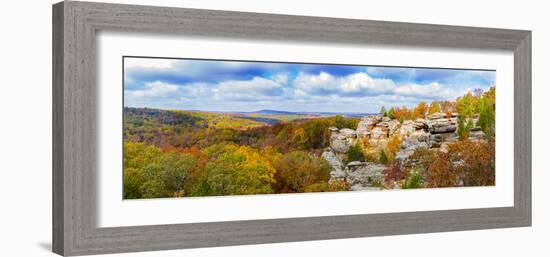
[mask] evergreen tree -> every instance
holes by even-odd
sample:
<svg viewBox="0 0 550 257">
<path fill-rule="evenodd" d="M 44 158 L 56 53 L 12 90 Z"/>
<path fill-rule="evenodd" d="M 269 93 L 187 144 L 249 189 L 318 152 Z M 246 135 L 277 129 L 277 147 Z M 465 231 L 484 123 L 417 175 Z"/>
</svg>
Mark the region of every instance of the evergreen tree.
<svg viewBox="0 0 550 257">
<path fill-rule="evenodd" d="M 389 117 L 391 119 L 395 119 L 396 115 L 395 117 L 395 109 L 392 107 L 388 112 L 387 117 Z"/>
<path fill-rule="evenodd" d="M 348 163 L 354 161 L 365 161 L 364 155 L 363 154 L 362 147 L 360 142 L 357 142 L 357 143 L 351 146 L 348 151 Z"/>
<path fill-rule="evenodd" d="M 385 164 L 387 164 L 389 162 L 389 158 L 384 150 L 381 150 L 380 153 L 380 157 L 379 159 L 380 163 Z"/>
<path fill-rule="evenodd" d="M 385 117 L 389 116 L 388 115 L 386 108 L 383 106 L 382 106 L 380 111 L 380 115 L 381 115 Z"/>
</svg>

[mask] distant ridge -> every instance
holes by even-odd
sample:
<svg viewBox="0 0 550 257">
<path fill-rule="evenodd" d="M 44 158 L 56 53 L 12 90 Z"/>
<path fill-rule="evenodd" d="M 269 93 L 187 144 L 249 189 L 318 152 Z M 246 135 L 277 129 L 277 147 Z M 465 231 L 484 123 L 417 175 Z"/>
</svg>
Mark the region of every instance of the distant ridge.
<svg viewBox="0 0 550 257">
<path fill-rule="evenodd" d="M 282 111 L 276 110 L 264 109 L 262 110 L 251 112 L 255 114 L 274 115 L 293 115 L 300 114 L 296 112 Z"/>
<path fill-rule="evenodd" d="M 371 115 L 374 113 L 366 113 L 344 112 L 299 112 L 283 111 L 267 109 L 262 109 L 262 110 L 251 112 L 246 112 L 246 114 L 251 114 L 272 115 L 286 115 L 319 116 L 331 116 L 340 115 L 348 117 L 361 117 Z M 243 113 L 244 115 L 244 112 L 240 112 Z"/>
</svg>

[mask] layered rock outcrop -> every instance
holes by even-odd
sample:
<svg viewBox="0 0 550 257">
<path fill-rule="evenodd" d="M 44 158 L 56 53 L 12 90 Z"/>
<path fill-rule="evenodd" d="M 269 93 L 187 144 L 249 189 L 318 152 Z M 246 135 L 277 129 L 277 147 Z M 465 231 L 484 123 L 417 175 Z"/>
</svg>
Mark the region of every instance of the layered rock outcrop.
<svg viewBox="0 0 550 257">
<path fill-rule="evenodd" d="M 350 184 L 351 190 L 356 191 L 360 190 L 377 189 L 383 184 L 384 178 L 383 172 L 385 168 L 384 165 L 365 162 L 354 161 L 347 164 L 345 171 L 347 176 L 346 181 Z"/>
<path fill-rule="evenodd" d="M 342 154 L 347 153 L 350 147 L 355 143 L 357 139 L 357 135 L 356 131 L 348 128 L 339 129 L 335 127 L 330 127 L 329 129 L 331 133 L 330 136 L 330 147 L 338 154 Z"/>
<path fill-rule="evenodd" d="M 327 147 L 321 156 L 332 166 L 332 170 L 330 174 L 332 178 L 341 179 L 346 177 L 346 174 L 344 172 L 344 165 L 341 159 L 337 157 L 336 153 L 334 151 L 331 147 Z"/>
<path fill-rule="evenodd" d="M 356 190 L 379 189 L 379 187 L 383 182 L 383 171 L 386 166 L 372 163 L 355 161 L 351 162 L 346 165 L 337 156 L 333 149 L 329 147 L 323 152 L 322 157 L 327 160 L 332 167 L 331 176 L 331 180 L 341 181 L 345 181 L 350 185 L 350 189 L 355 191 Z"/>
<path fill-rule="evenodd" d="M 329 128 L 330 132 L 330 147 L 325 150 L 321 156 L 332 165 L 331 180 L 344 180 L 349 184 L 352 190 L 362 190 L 376 188 L 383 184 L 385 165 L 367 162 L 352 161 L 344 165 L 350 147 L 358 142 L 366 146 L 366 151 L 377 152 L 387 147 L 388 140 L 393 137 L 399 137 L 401 143 L 399 149 L 394 158 L 404 163 L 417 149 L 432 149 L 447 152 L 447 145 L 458 140 L 458 121 L 457 114 L 434 113 L 422 119 L 400 121 L 379 115 L 362 117 L 355 130 L 348 128 L 339 129 L 334 127 Z M 481 129 L 475 127 L 477 119 L 466 120 L 474 124 L 474 128 L 470 129 L 469 139 L 474 140 L 484 140 L 485 135 Z"/>
</svg>

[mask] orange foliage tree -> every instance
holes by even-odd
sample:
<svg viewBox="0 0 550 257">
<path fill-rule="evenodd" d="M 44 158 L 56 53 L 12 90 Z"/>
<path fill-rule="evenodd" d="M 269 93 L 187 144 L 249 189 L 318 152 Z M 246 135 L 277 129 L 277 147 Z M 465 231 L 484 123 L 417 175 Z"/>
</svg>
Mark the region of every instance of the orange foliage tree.
<svg viewBox="0 0 550 257">
<path fill-rule="evenodd" d="M 487 142 L 483 141 L 479 141 L 463 140 L 449 145 L 449 159 L 458 163 L 458 164 L 455 168 L 457 171 L 465 186 L 485 186 L 494 185 L 495 181 L 495 154 L 494 141 L 492 140 Z"/>
<path fill-rule="evenodd" d="M 413 112 L 413 116 L 416 118 L 424 118 L 425 114 L 428 110 L 428 108 L 427 104 L 423 101 L 422 101 L 414 108 Z"/>
<path fill-rule="evenodd" d="M 432 162 L 428 168 L 428 176 L 427 187 L 435 188 L 440 187 L 453 187 L 457 185 L 457 173 L 453 166 L 453 164 L 446 154 L 442 152 L 438 152 Z"/>
</svg>

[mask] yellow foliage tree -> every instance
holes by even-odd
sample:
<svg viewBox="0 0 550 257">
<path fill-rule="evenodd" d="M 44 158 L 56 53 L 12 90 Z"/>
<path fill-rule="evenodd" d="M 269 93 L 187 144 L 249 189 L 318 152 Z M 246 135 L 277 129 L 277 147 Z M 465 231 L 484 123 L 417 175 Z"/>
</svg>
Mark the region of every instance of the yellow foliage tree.
<svg viewBox="0 0 550 257">
<path fill-rule="evenodd" d="M 430 115 L 436 113 L 441 112 L 440 103 L 435 101 L 432 101 L 429 107 L 429 111 L 428 112 Z"/>
</svg>

